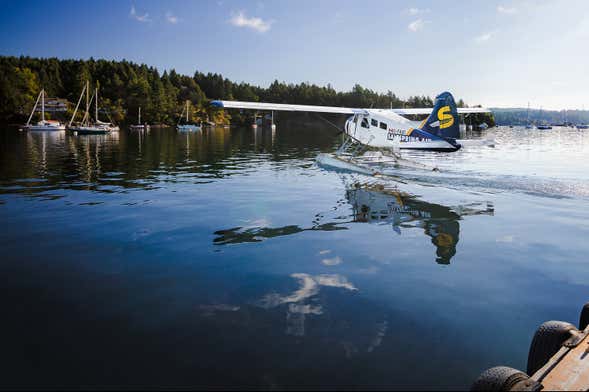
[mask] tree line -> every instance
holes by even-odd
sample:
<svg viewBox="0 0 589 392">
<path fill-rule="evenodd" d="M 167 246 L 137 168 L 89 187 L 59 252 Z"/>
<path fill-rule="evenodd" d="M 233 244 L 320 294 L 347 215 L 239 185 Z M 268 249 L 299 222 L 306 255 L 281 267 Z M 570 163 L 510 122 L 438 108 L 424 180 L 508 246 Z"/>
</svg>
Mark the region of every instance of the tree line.
<svg viewBox="0 0 589 392">
<path fill-rule="evenodd" d="M 91 86 L 100 88 L 100 110 L 117 123 L 134 123 L 140 106 L 144 122 L 155 124 L 176 124 L 186 101 L 190 102 L 191 121 L 210 120 L 220 124 L 244 122 L 247 115 L 241 112 L 228 113 L 224 110 L 213 108 L 209 105 L 210 100 L 215 99 L 336 106 L 373 108 L 430 107 L 434 104 L 432 98 L 425 96 L 413 96 L 403 100 L 391 91 L 379 93 L 356 84 L 351 91 L 336 91 L 331 85 L 323 86 L 308 83 L 292 84 L 276 81 L 266 88 L 245 83 L 234 83 L 220 74 L 196 72 L 191 76 L 179 74 L 174 69 L 161 73 L 154 67 L 127 61 L 85 60 L 0 56 L 0 119 L 6 122 L 22 122 L 30 113 L 40 89 L 44 88 L 48 96 L 64 98 L 75 104 L 87 80 Z M 483 115 L 477 121 L 485 121 L 490 125 L 494 124 L 493 116 Z M 74 110 L 71 106 L 64 115 L 68 121 Z M 467 106 L 460 99 L 457 106 Z"/>
<path fill-rule="evenodd" d="M 506 109 L 502 108 L 493 109 L 497 125 L 516 125 L 553 124 L 563 124 L 567 123 L 576 124 L 589 124 L 589 111 L 581 110 L 562 110 L 558 111 L 550 110 L 515 108 Z"/>
</svg>

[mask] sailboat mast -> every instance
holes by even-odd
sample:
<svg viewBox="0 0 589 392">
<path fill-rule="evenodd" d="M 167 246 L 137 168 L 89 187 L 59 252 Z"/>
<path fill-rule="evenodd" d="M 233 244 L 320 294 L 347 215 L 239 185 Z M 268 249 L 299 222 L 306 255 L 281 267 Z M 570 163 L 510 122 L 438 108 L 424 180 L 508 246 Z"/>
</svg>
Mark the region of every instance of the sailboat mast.
<svg viewBox="0 0 589 392">
<path fill-rule="evenodd" d="M 40 98 L 42 93 L 42 91 L 38 96 L 32 111 L 30 115 L 26 124 L 27 126 L 29 125 L 32 118 L 34 114 Z"/>
<path fill-rule="evenodd" d="M 530 121 L 529 109 L 530 111 L 530 104 L 528 101 L 527 116 L 527 121 L 528 125 Z"/>
<path fill-rule="evenodd" d="M 89 107 L 90 103 L 89 102 L 89 82 L 87 79 L 86 86 L 86 114 L 85 112 L 84 120 L 85 120 L 89 113 L 90 108 Z"/>
<path fill-rule="evenodd" d="M 95 121 L 97 124 L 99 120 L 98 119 L 98 88 L 95 88 Z"/>
<path fill-rule="evenodd" d="M 69 123 L 69 126 L 73 125 L 72 124 L 78 109 L 83 97 L 84 93 L 85 87 L 84 88 L 82 91 L 78 101 L 71 119 Z"/>
<path fill-rule="evenodd" d="M 186 104 L 186 121 L 188 124 L 189 120 L 188 112 L 189 108 L 189 102 L 187 99 Z"/>
<path fill-rule="evenodd" d="M 138 118 L 138 124 L 141 124 L 141 107 L 139 107 Z"/>
<path fill-rule="evenodd" d="M 42 122 L 45 122 L 45 91 L 43 88 L 41 92 L 42 96 Z"/>
</svg>

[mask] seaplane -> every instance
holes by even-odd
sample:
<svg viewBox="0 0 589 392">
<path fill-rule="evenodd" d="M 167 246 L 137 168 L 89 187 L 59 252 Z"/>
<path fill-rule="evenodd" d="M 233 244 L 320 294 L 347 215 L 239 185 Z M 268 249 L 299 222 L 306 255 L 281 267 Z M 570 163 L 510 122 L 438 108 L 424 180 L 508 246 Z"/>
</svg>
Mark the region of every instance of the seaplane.
<svg viewBox="0 0 589 392">
<path fill-rule="evenodd" d="M 457 108 L 454 98 L 450 92 L 443 92 L 435 97 L 434 108 L 408 108 L 386 109 L 358 108 L 252 102 L 216 100 L 211 102 L 212 107 L 228 109 L 249 109 L 259 111 L 286 111 L 345 114 L 350 116 L 346 121 L 342 131 L 346 136 L 340 148 L 334 154 L 320 154 L 317 158 L 318 163 L 346 170 L 358 171 L 368 174 L 381 174 L 383 166 L 389 165 L 438 170 L 401 157 L 400 150 L 417 150 L 441 152 L 454 152 L 460 149 L 464 142 L 460 140 L 460 114 L 489 113 L 489 108 Z M 429 115 L 424 121 L 413 121 L 406 117 L 411 115 Z"/>
</svg>

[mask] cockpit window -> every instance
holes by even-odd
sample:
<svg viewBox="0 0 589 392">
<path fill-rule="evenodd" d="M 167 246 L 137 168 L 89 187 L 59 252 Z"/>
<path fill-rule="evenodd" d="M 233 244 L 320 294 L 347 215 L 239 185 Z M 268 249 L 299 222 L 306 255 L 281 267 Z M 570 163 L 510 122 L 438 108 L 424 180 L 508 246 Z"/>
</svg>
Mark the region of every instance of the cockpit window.
<svg viewBox="0 0 589 392">
<path fill-rule="evenodd" d="M 361 124 L 361 126 L 365 128 L 369 128 L 369 124 L 367 119 L 365 118 L 363 118 Z"/>
<path fill-rule="evenodd" d="M 378 125 L 378 121 L 374 119 L 371 119 L 371 125 L 375 127 L 379 126 Z"/>
<path fill-rule="evenodd" d="M 387 124 L 382 122 L 380 124 L 380 128 L 386 130 L 387 128 Z"/>
</svg>

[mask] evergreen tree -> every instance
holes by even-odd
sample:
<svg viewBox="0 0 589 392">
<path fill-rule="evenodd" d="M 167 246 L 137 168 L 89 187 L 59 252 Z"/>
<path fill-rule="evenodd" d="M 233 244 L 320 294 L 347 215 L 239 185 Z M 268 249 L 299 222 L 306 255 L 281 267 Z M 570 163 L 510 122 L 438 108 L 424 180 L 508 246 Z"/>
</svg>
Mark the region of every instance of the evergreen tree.
<svg viewBox="0 0 589 392">
<path fill-rule="evenodd" d="M 194 110 L 194 121 L 208 120 L 226 124 L 230 118 L 226 111 L 209 107 L 209 99 L 252 101 L 366 108 L 414 107 L 433 107 L 433 101 L 430 97 L 414 96 L 404 101 L 389 90 L 385 95 L 356 84 L 351 91 L 337 92 L 331 85 L 321 86 L 309 83 L 289 84 L 276 80 L 267 88 L 243 83 L 235 83 L 216 73 L 195 72 L 192 77 L 179 74 L 173 69 L 160 75 L 157 69 L 143 64 L 139 65 L 128 61 L 86 60 L 61 60 L 54 58 L 44 59 L 25 57 L 0 57 L 0 121 L 22 121 L 27 117 L 41 88 L 45 88 L 49 96 L 66 98 L 75 105 L 86 82 L 90 81 L 90 88 L 100 85 L 100 109 L 111 116 L 114 121 L 131 123 L 136 122 L 138 107 L 142 108 L 142 122 L 175 124 L 186 100 L 190 102 Z M 492 115 L 481 114 L 475 117 L 493 125 Z M 248 115 L 233 113 L 233 121 L 244 121 Z M 458 107 L 466 106 L 463 100 L 458 100 Z M 74 107 L 70 107 L 67 117 L 68 122 Z"/>
</svg>

